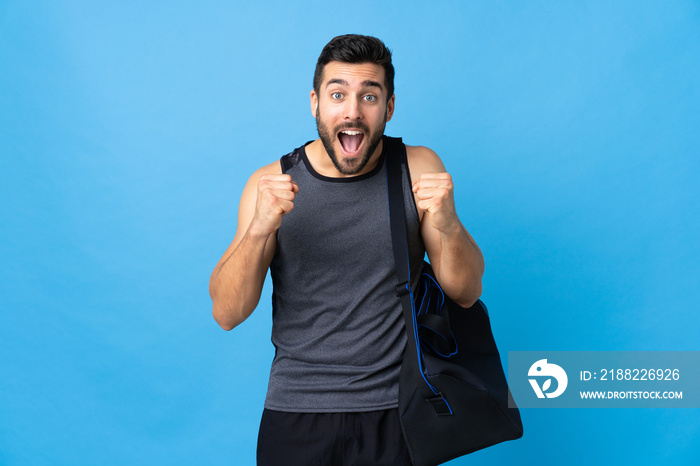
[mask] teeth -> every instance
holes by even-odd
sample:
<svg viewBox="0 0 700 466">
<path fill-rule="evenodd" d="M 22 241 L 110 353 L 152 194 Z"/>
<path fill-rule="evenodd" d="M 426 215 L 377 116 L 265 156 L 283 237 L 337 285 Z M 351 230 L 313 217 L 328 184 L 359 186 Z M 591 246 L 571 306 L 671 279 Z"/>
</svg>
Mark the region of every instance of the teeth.
<svg viewBox="0 0 700 466">
<path fill-rule="evenodd" d="M 357 135 L 362 134 L 361 131 L 347 130 L 341 132 L 348 135 Z"/>
</svg>

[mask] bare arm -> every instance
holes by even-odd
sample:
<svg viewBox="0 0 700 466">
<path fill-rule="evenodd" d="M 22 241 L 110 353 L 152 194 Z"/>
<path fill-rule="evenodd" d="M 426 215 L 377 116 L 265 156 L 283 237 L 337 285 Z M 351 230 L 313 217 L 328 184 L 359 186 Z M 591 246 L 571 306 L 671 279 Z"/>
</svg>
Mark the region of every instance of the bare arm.
<svg viewBox="0 0 700 466">
<path fill-rule="evenodd" d="M 237 231 L 233 240 L 215 268 L 210 279 L 209 289 L 213 304 L 213 317 L 223 329 L 230 330 L 248 318 L 258 304 L 267 271 L 274 255 L 276 247 L 276 232 L 285 214 L 292 210 L 294 198 L 298 188 L 289 175 L 282 175 L 278 161 L 256 171 L 250 178 L 244 189 L 239 206 Z"/>
<path fill-rule="evenodd" d="M 438 156 L 428 148 L 407 146 L 408 161 L 413 183 L 413 190 L 421 221 L 421 233 L 431 265 L 438 281 L 447 295 L 463 307 L 470 307 L 481 295 L 482 287 L 481 280 L 484 269 L 484 261 L 480 250 L 457 216 L 454 201 L 452 180 Z"/>
</svg>

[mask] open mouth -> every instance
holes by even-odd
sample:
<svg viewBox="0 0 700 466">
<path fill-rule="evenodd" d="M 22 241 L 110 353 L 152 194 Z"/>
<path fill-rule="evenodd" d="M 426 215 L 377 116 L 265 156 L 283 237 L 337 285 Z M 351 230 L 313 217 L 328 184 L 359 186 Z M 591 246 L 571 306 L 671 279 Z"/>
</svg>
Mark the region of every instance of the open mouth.
<svg viewBox="0 0 700 466">
<path fill-rule="evenodd" d="M 341 146 L 344 155 L 351 157 L 356 156 L 360 152 L 364 139 L 364 133 L 359 130 L 344 130 L 339 132 L 337 136 Z"/>
</svg>

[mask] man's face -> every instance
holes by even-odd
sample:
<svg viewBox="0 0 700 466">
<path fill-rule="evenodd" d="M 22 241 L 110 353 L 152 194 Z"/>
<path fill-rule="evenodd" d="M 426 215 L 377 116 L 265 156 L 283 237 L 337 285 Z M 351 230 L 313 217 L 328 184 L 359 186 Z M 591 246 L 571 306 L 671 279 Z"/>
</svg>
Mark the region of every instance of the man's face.
<svg viewBox="0 0 700 466">
<path fill-rule="evenodd" d="M 385 124 L 392 118 L 394 107 L 394 95 L 387 101 L 387 92 L 384 82 L 384 70 L 382 66 L 371 63 L 353 64 L 332 61 L 325 66 L 318 94 L 311 92 L 311 106 L 316 118 L 319 136 L 328 154 L 338 171 L 344 175 L 355 175 L 361 172 L 376 150 L 384 132 Z"/>
</svg>

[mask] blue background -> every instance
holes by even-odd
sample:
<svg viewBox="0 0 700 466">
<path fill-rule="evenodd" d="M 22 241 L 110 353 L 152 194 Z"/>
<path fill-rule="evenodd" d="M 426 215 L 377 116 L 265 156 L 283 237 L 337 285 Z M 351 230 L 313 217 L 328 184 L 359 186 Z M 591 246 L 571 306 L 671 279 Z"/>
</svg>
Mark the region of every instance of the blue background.
<svg viewBox="0 0 700 466">
<path fill-rule="evenodd" d="M 698 350 L 699 304 L 700 5 L 697 1 L 501 2 L 245 2 L 27 2 L 3 0 L 0 11 L 0 465 L 253 464 L 256 435 L 271 361 L 269 285 L 254 316 L 232 332 L 224 332 L 213 322 L 207 286 L 210 272 L 234 235 L 238 198 L 250 173 L 317 135 L 308 102 L 314 63 L 323 45 L 337 34 L 356 32 L 380 36 L 393 50 L 396 69 L 396 114 L 386 133 L 437 150 L 455 179 L 459 216 L 481 246 L 487 262 L 483 293 L 502 353 L 518 350 Z M 480 465 L 699 464 L 700 424 L 697 409 L 538 410 L 522 411 L 526 431 L 523 439 L 475 453 L 450 464 Z"/>
</svg>

